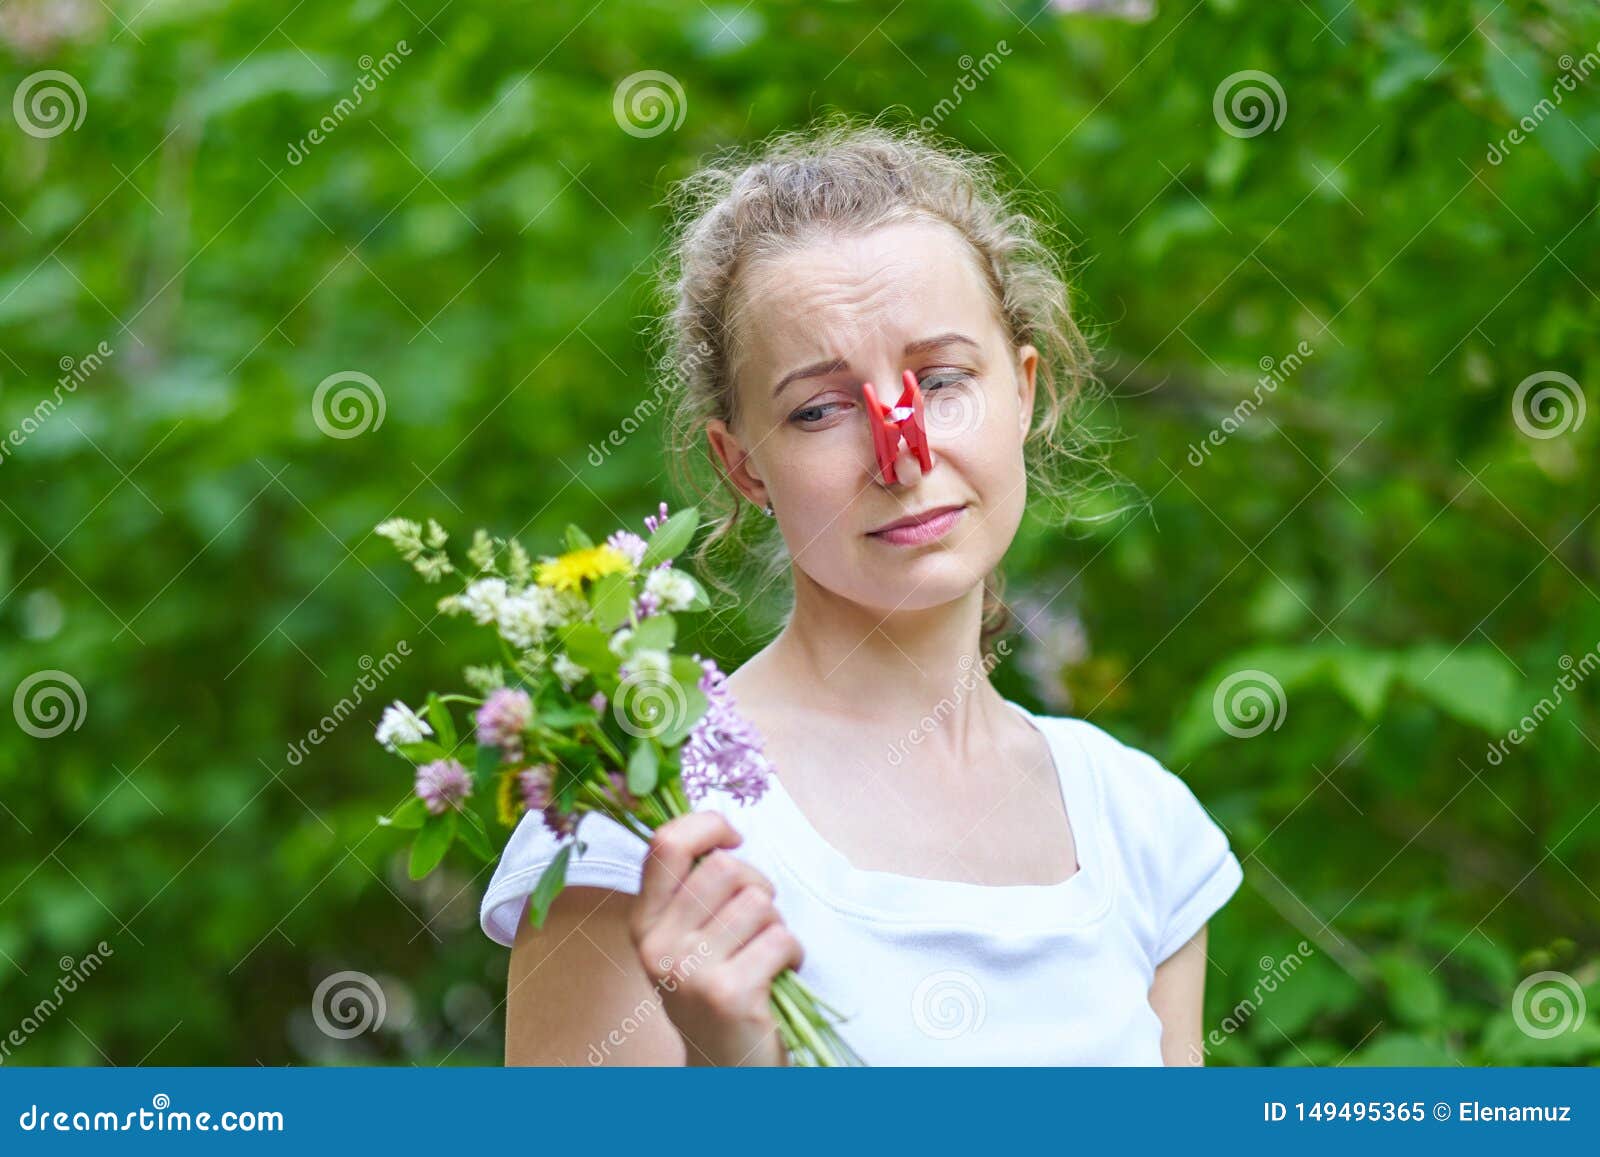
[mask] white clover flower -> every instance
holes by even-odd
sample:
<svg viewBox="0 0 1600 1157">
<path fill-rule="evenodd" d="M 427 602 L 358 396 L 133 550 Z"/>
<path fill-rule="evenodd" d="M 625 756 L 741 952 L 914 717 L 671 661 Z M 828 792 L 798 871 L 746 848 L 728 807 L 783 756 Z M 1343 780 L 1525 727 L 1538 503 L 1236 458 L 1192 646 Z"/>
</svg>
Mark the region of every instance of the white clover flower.
<svg viewBox="0 0 1600 1157">
<path fill-rule="evenodd" d="M 471 582 L 459 598 L 460 608 L 469 612 L 477 624 L 484 625 L 498 622 L 508 596 L 507 583 L 501 578 L 484 578 Z"/>
<path fill-rule="evenodd" d="M 506 598 L 501 605 L 498 618 L 499 631 L 502 637 L 515 646 L 524 649 L 532 648 L 539 643 L 547 631 L 559 624 L 560 612 L 552 592 L 546 588 L 534 586 Z"/>
<path fill-rule="evenodd" d="M 563 651 L 556 655 L 551 665 L 564 690 L 569 691 L 588 674 L 588 670 L 571 659 L 569 655 Z"/>
<path fill-rule="evenodd" d="M 608 643 L 608 648 L 619 657 L 625 657 L 627 643 L 633 634 L 633 629 L 625 627 L 619 629 L 614 632 Z"/>
<path fill-rule="evenodd" d="M 670 656 L 666 651 L 657 649 L 643 649 L 636 653 L 626 664 L 631 678 L 642 682 L 664 682 L 670 680 L 671 671 Z"/>
<path fill-rule="evenodd" d="M 392 705 L 386 708 L 376 729 L 375 737 L 387 750 L 394 751 L 397 745 L 420 742 L 427 736 L 433 734 L 432 728 L 415 712 L 397 699 Z"/>
<path fill-rule="evenodd" d="M 681 572 L 671 568 L 657 568 L 651 570 L 647 576 L 644 589 L 646 593 L 655 597 L 663 608 L 671 612 L 686 610 L 694 601 L 696 594 L 694 583 Z"/>
</svg>

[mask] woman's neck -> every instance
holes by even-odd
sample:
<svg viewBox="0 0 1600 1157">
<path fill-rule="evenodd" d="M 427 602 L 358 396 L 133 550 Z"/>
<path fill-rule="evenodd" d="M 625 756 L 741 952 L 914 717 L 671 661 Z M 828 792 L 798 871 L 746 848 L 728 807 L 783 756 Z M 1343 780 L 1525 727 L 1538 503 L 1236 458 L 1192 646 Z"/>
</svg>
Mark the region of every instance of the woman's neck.
<svg viewBox="0 0 1600 1157">
<path fill-rule="evenodd" d="M 797 576 L 796 606 L 787 626 L 760 655 L 781 676 L 792 701 L 834 718 L 851 719 L 894 734 L 926 730 L 931 719 L 944 734 L 934 742 L 962 750 L 973 732 L 984 733 L 999 713 L 1000 698 L 987 676 L 997 659 L 980 653 L 982 586 L 949 603 L 921 609 L 883 612 L 844 600 Z"/>
</svg>

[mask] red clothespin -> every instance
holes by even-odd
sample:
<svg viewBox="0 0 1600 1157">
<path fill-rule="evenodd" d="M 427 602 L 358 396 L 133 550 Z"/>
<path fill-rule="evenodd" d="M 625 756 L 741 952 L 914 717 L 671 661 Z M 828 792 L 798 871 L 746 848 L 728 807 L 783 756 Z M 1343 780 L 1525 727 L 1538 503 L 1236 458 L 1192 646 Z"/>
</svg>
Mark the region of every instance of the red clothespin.
<svg viewBox="0 0 1600 1157">
<path fill-rule="evenodd" d="M 907 370 L 903 374 L 904 389 L 896 406 L 891 411 L 881 404 L 871 382 L 864 382 L 863 388 L 877 460 L 885 480 L 892 485 L 896 482 L 895 465 L 902 438 L 919 462 L 924 473 L 931 469 L 932 458 L 925 431 L 923 397 L 913 371 Z"/>
</svg>

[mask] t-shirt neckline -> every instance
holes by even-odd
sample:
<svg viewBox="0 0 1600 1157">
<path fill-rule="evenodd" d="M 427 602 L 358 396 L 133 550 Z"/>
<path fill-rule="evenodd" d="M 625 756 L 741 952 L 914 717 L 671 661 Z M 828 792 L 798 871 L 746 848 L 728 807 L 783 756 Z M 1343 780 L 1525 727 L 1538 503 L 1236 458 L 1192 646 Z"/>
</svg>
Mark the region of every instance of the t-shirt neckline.
<svg viewBox="0 0 1600 1157">
<path fill-rule="evenodd" d="M 817 899 L 839 911 L 880 922 L 970 926 L 1019 933 L 1076 929 L 1104 918 L 1115 893 L 1107 884 L 1107 848 L 1099 773 L 1083 744 L 1063 729 L 1008 699 L 1003 699 L 1043 735 L 1048 745 L 1077 850 L 1078 870 L 1064 880 L 1046 884 L 991 885 L 938 879 L 856 867 L 816 830 L 774 775 L 766 793 L 773 806 L 767 811 L 780 830 L 772 843 L 775 853 L 796 880 Z"/>
</svg>

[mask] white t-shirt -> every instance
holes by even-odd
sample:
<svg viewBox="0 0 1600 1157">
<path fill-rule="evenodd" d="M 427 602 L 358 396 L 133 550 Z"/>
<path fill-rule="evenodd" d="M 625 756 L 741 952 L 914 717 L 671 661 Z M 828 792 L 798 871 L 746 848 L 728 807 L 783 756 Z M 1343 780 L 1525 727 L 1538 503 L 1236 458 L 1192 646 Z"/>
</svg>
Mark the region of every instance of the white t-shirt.
<svg viewBox="0 0 1600 1157">
<path fill-rule="evenodd" d="M 696 806 L 721 810 L 745 840 L 734 852 L 773 880 L 779 912 L 806 950 L 801 976 L 824 1000 L 850 1016 L 840 1031 L 867 1063 L 877 1065 L 1161 1065 L 1161 1023 L 1147 1000 L 1156 966 L 1186 943 L 1235 892 L 1244 874 L 1223 833 L 1179 776 L 1085 720 L 1036 714 L 1006 700 L 1048 738 L 1077 847 L 1079 871 L 1057 884 L 996 886 L 944 881 L 855 868 L 812 827 L 775 777 L 762 799 L 747 807 L 713 793 Z M 537 815 L 527 814 L 516 828 L 481 903 L 484 932 L 501 944 L 512 945 L 530 891 L 559 846 Z M 580 822 L 586 853 L 570 861 L 567 882 L 637 893 L 645 843 L 607 817 L 589 814 Z"/>
</svg>

